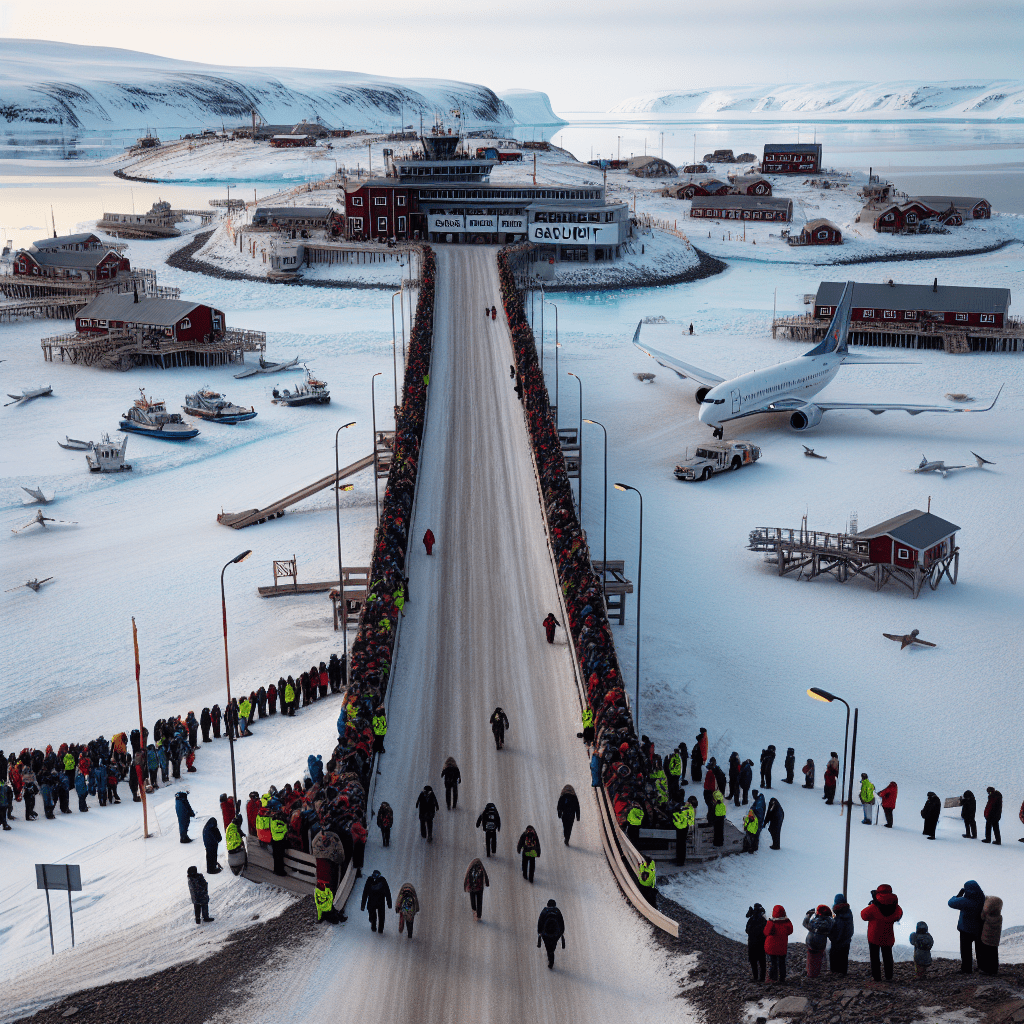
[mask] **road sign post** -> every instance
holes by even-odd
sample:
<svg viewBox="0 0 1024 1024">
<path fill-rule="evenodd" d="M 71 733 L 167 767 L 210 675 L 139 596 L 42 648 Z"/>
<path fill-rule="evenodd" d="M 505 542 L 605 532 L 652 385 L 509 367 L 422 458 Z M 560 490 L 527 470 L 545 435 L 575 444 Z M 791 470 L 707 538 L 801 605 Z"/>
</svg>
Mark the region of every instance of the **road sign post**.
<svg viewBox="0 0 1024 1024">
<path fill-rule="evenodd" d="M 45 890 L 51 946 L 51 955 L 55 953 L 52 925 L 52 919 L 49 895 L 50 890 L 66 890 L 68 894 L 69 913 L 71 933 L 72 947 L 75 945 L 71 891 L 82 891 L 80 866 L 69 864 L 35 864 L 37 888 Z"/>
</svg>

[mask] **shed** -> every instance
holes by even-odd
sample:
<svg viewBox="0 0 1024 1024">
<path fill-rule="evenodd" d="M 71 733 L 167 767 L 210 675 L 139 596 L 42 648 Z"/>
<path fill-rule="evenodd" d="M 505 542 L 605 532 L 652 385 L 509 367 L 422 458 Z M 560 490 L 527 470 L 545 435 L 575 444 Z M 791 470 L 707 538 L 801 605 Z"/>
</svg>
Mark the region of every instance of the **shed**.
<svg viewBox="0 0 1024 1024">
<path fill-rule="evenodd" d="M 628 162 L 628 169 L 635 177 L 674 177 L 678 175 L 677 168 L 667 161 L 652 155 L 633 157 Z"/>
<path fill-rule="evenodd" d="M 858 533 L 857 540 L 869 540 L 870 561 L 875 564 L 894 565 L 909 569 L 919 568 L 925 571 L 936 561 L 947 557 L 956 550 L 955 536 L 960 527 L 928 512 L 914 509 Z"/>
<path fill-rule="evenodd" d="M 801 230 L 799 238 L 800 244 L 809 245 L 823 245 L 842 244 L 843 239 L 840 228 L 823 217 L 807 222 Z"/>
<path fill-rule="evenodd" d="M 772 186 L 769 180 L 758 174 L 736 175 L 730 178 L 733 186 L 740 194 L 763 196 L 772 196 Z"/>
<path fill-rule="evenodd" d="M 951 207 L 962 216 L 963 220 L 991 218 L 991 205 L 986 199 L 978 197 L 936 196 L 916 196 L 910 197 L 911 201 L 920 203 L 937 211 L 947 210 Z"/>
<path fill-rule="evenodd" d="M 687 174 L 704 174 L 708 173 L 708 166 L 703 163 L 695 163 L 684 166 L 682 169 L 682 173 Z"/>
<path fill-rule="evenodd" d="M 76 315 L 76 329 L 83 334 L 102 334 L 114 330 L 140 330 L 145 334 L 169 336 L 178 341 L 210 341 L 223 334 L 225 327 L 224 312 L 204 304 L 180 299 L 142 297 L 136 299 L 133 294 L 117 293 L 106 293 L 98 296 Z"/>
<path fill-rule="evenodd" d="M 761 221 L 778 221 L 787 222 L 792 219 L 793 207 L 792 200 L 787 198 L 738 195 L 721 195 L 704 197 L 696 196 L 692 199 L 690 216 L 694 218 L 729 219 Z"/>
</svg>

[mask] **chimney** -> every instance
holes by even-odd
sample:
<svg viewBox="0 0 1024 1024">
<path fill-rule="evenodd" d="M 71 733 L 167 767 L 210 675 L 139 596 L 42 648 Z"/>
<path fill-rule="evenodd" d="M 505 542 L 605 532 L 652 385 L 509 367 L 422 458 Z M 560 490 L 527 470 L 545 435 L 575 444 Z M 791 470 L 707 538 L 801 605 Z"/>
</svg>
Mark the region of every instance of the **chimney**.
<svg viewBox="0 0 1024 1024">
<path fill-rule="evenodd" d="M 933 293 L 937 293 L 937 276 L 933 281 Z"/>
</svg>

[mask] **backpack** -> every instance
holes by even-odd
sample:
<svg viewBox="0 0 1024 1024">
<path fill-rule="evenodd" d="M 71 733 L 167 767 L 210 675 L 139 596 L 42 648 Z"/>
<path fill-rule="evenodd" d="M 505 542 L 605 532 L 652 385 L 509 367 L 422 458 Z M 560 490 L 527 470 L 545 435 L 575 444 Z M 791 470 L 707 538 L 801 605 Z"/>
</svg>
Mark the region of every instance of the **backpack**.
<svg viewBox="0 0 1024 1024">
<path fill-rule="evenodd" d="M 552 940 L 559 938 L 563 929 L 559 915 L 553 913 L 546 915 L 542 928 L 542 935 L 546 938 Z"/>
<path fill-rule="evenodd" d="M 536 851 L 537 847 L 537 838 L 534 832 L 525 832 L 523 839 L 523 851 Z"/>
</svg>

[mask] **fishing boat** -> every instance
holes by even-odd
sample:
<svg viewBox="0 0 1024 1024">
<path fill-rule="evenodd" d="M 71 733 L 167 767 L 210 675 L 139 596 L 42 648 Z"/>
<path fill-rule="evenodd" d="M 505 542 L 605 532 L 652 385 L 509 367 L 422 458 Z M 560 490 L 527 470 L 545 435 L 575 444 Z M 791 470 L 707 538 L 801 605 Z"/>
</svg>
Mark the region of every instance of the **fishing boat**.
<svg viewBox="0 0 1024 1024">
<path fill-rule="evenodd" d="M 299 361 L 299 357 L 296 357 L 291 360 L 278 363 L 267 361 L 261 355 L 257 366 L 248 368 L 234 375 L 235 379 L 241 379 L 257 375 L 275 373 L 290 369 L 297 368 Z"/>
<path fill-rule="evenodd" d="M 180 414 L 168 412 L 164 401 L 148 398 L 143 389 L 139 389 L 141 396 L 121 419 L 119 429 L 123 431 L 137 433 L 171 441 L 183 441 L 196 437 L 200 432 L 184 422 Z"/>
<path fill-rule="evenodd" d="M 330 394 L 326 382 L 313 378 L 307 367 L 306 372 L 307 376 L 305 381 L 296 387 L 294 391 L 284 389 L 280 391 L 275 387 L 272 392 L 275 403 L 290 406 L 300 406 L 312 404 L 330 404 Z"/>
<path fill-rule="evenodd" d="M 67 450 L 76 451 L 87 451 L 92 450 L 94 446 L 94 442 L 75 439 L 66 436 L 66 442 L 57 442 L 60 447 Z"/>
<path fill-rule="evenodd" d="M 132 470 L 132 465 L 125 462 L 125 455 L 128 438 L 124 437 L 119 444 L 113 442 L 109 436 L 105 434 L 100 442 L 94 446 L 92 453 L 85 455 L 90 472 L 107 473 L 112 473 Z"/>
<path fill-rule="evenodd" d="M 186 395 L 184 409 L 187 414 L 212 421 L 227 424 L 236 424 L 253 418 L 257 415 L 253 407 L 248 410 L 231 403 L 218 392 L 204 388 L 191 395 Z"/>
</svg>

